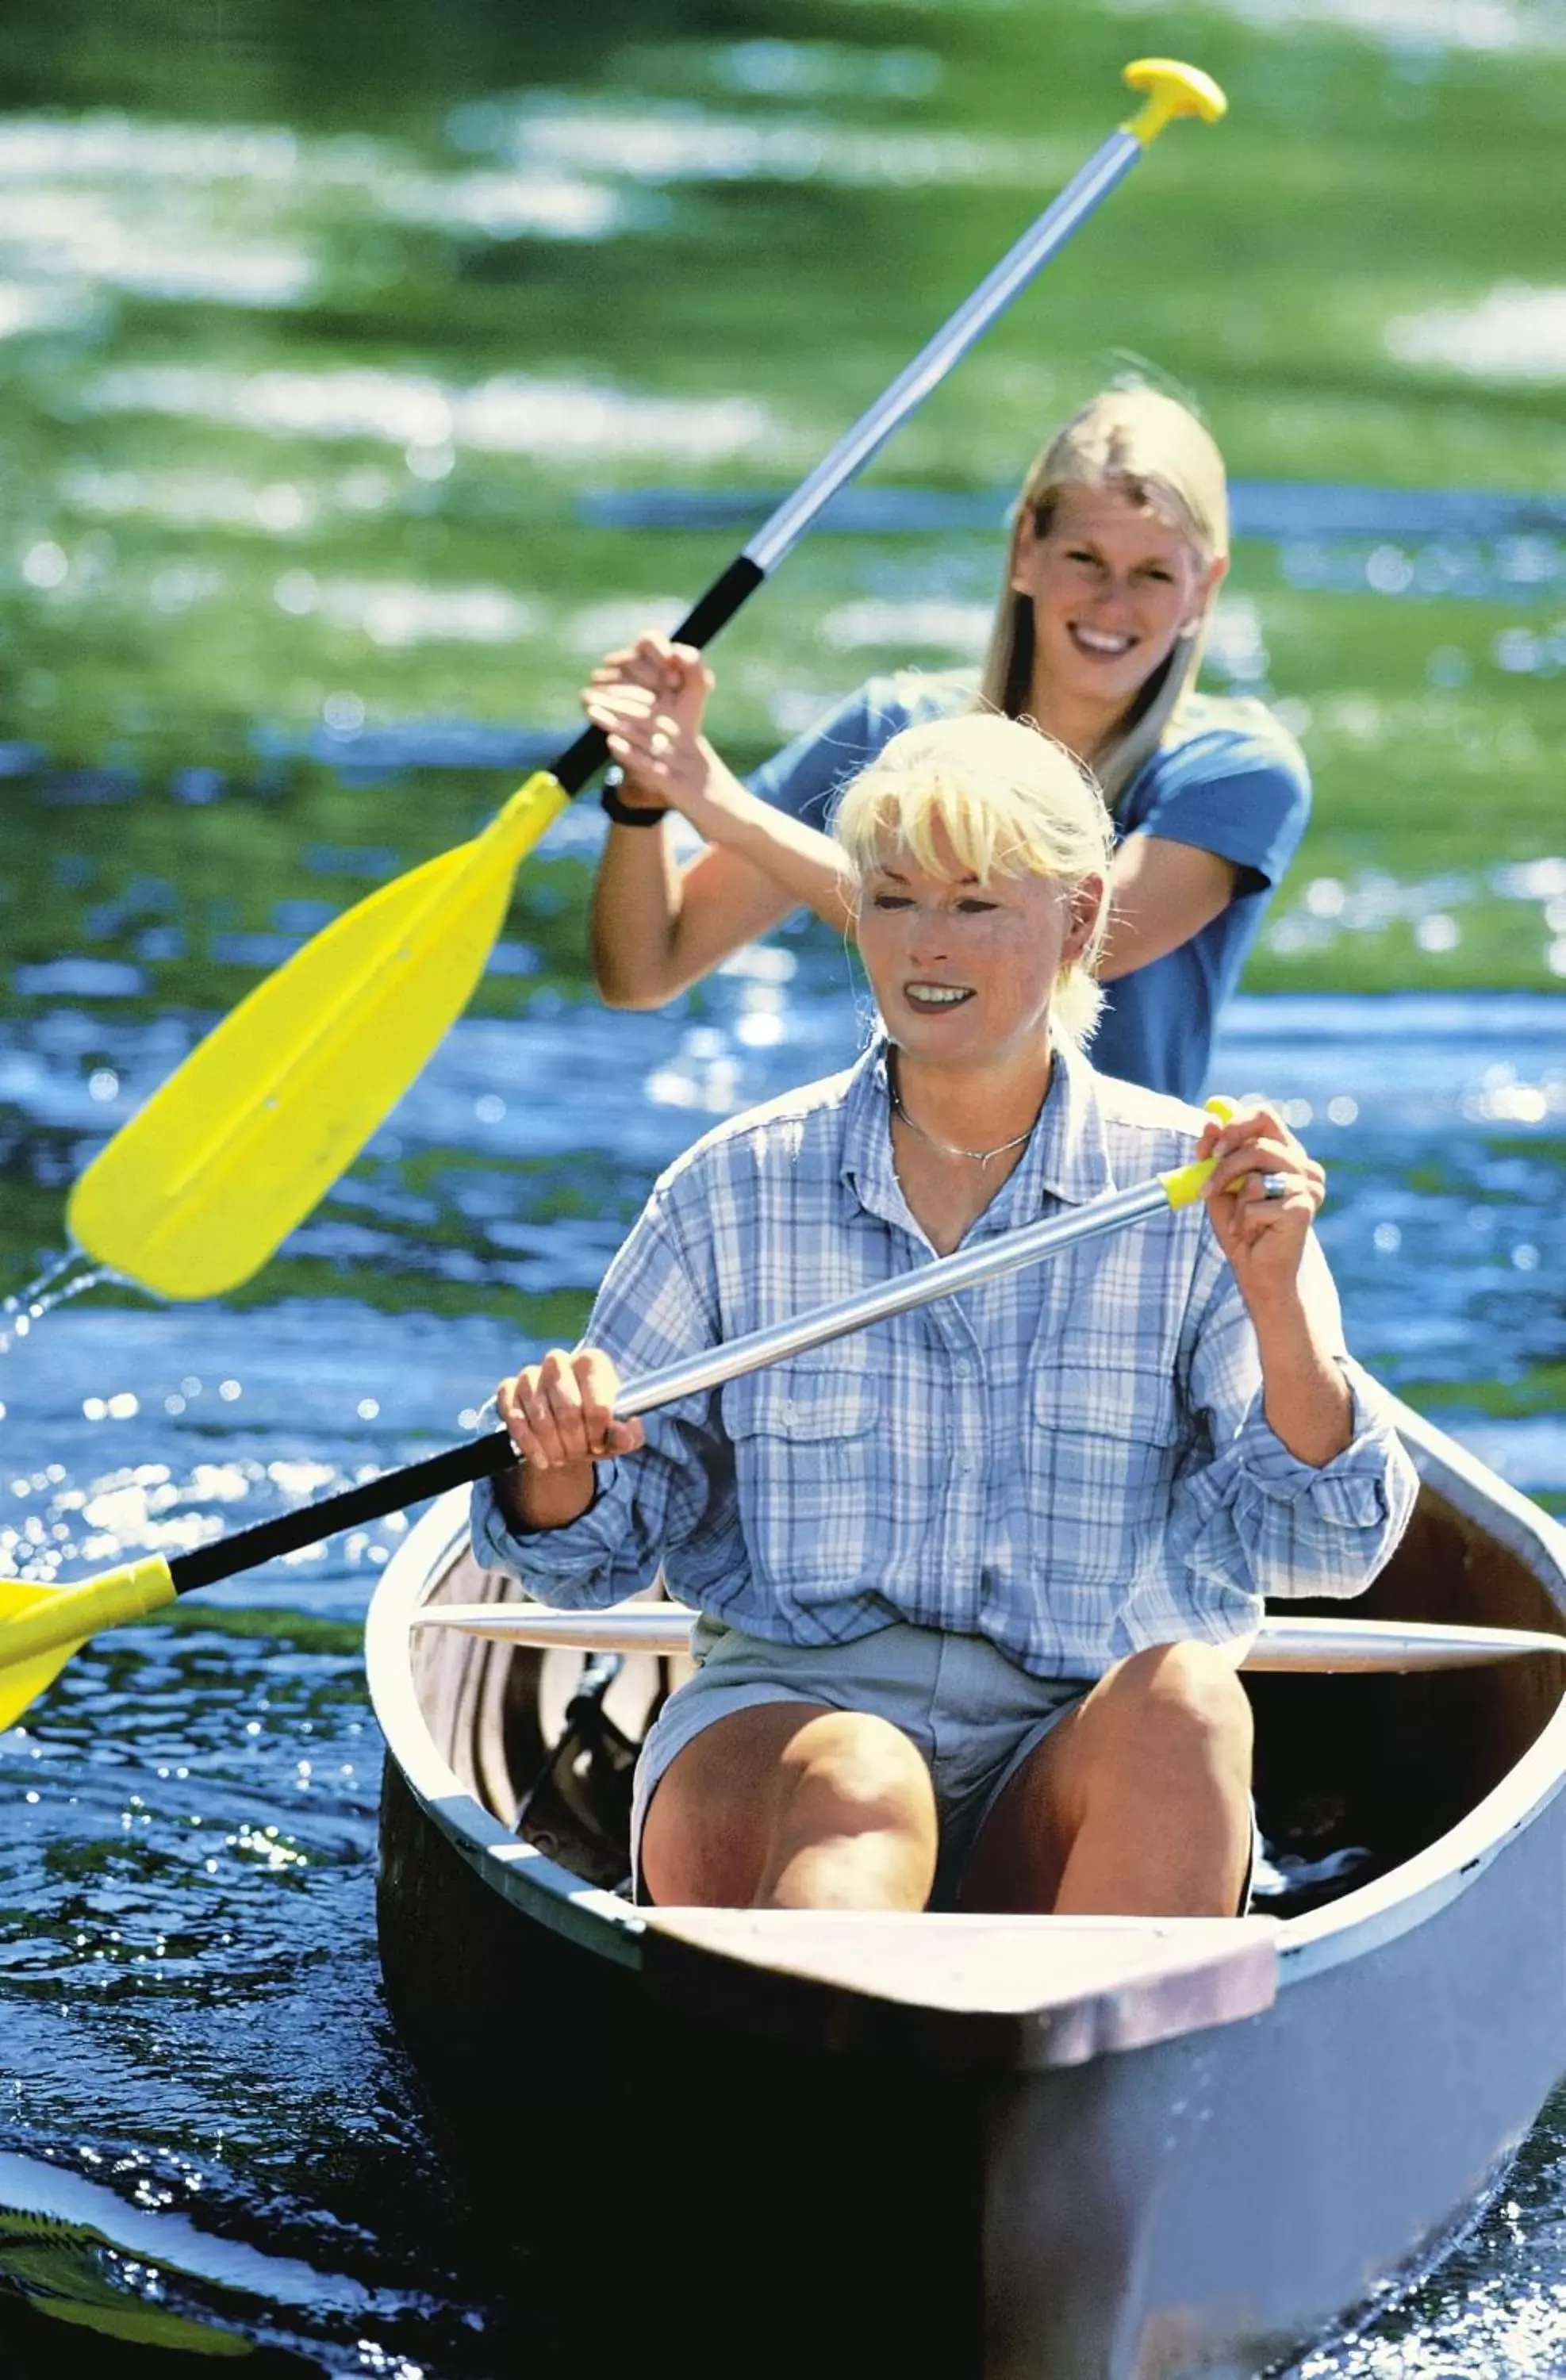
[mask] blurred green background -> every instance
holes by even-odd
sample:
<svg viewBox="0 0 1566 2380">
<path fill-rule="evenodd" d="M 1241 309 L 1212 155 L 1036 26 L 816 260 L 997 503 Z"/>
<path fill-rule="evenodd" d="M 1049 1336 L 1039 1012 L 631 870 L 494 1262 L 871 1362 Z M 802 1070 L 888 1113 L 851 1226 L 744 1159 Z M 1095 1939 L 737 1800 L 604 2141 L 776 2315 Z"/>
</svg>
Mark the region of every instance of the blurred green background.
<svg viewBox="0 0 1566 2380">
<path fill-rule="evenodd" d="M 1209 680 L 1274 697 L 1305 741 L 1319 786 L 1316 822 L 1246 979 L 1250 990 L 1550 985 L 1566 974 L 1566 13 L 1556 0 L 1257 0 L 1221 9 L 1011 5 L 1011 0 L 63 0 L 0 25 L 0 999 L 25 1009 L 54 995 L 217 1011 L 366 885 L 458 839 L 496 807 L 530 754 L 566 739 L 585 668 L 623 630 L 672 619 L 739 543 L 734 528 L 638 526 L 600 500 L 616 491 L 783 489 L 820 455 L 1125 111 L 1123 62 L 1172 50 L 1217 75 L 1232 101 L 1220 129 L 1178 127 L 877 464 L 868 483 L 983 498 L 969 530 L 814 535 L 719 647 L 715 732 L 748 763 L 875 666 L 946 666 L 976 651 L 998 577 L 1002 499 L 1059 416 L 1111 376 L 1141 370 L 1198 401 L 1237 479 L 1548 499 L 1473 535 L 1431 514 L 1400 535 L 1295 533 L 1241 544 Z M 566 834 L 528 865 L 518 896 L 519 971 L 488 977 L 479 1005 L 504 1013 L 581 978 L 586 852 Z"/>
</svg>

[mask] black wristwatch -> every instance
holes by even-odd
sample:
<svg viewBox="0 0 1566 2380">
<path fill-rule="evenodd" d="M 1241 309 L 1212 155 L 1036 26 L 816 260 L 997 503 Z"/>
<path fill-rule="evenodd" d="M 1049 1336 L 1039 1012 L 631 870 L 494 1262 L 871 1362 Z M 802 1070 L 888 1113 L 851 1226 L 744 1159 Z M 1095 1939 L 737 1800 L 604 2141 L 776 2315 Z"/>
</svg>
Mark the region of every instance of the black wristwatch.
<svg viewBox="0 0 1566 2380">
<path fill-rule="evenodd" d="M 601 807 L 610 819 L 617 824 L 634 827 L 656 827 L 669 813 L 667 808 L 630 804 L 622 799 L 618 789 L 623 781 L 623 773 L 615 770 L 607 777 L 601 793 Z"/>
</svg>

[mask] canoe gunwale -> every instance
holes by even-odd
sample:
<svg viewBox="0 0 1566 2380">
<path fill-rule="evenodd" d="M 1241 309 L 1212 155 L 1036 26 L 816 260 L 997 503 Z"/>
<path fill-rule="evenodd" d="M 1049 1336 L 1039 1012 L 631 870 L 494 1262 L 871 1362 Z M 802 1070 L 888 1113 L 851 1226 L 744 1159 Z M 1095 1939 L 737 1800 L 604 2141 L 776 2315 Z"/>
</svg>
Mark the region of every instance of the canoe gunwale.
<svg viewBox="0 0 1566 2380">
<path fill-rule="evenodd" d="M 382 1575 L 366 1618 L 366 1665 L 372 1704 L 391 1757 L 418 1803 L 469 1868 L 526 1916 L 623 1967 L 643 1970 L 649 1930 L 648 1920 L 619 1895 L 592 1886 L 501 1824 L 456 1778 L 433 1739 L 417 1694 L 409 1657 L 411 1616 L 467 1539 L 467 1490 L 438 1500 L 415 1526 Z M 1539 1735 L 1494 1787 L 1434 1842 L 1375 1880 L 1300 1916 L 1276 1921 L 1277 1982 L 1282 1986 L 1359 1959 L 1415 1928 L 1463 1894 L 1566 1785 L 1566 1703 L 1563 1699 Z M 1423 1480 L 1519 1558 L 1566 1614 L 1566 1531 L 1411 1408 L 1400 1407 L 1399 1424 Z"/>
</svg>

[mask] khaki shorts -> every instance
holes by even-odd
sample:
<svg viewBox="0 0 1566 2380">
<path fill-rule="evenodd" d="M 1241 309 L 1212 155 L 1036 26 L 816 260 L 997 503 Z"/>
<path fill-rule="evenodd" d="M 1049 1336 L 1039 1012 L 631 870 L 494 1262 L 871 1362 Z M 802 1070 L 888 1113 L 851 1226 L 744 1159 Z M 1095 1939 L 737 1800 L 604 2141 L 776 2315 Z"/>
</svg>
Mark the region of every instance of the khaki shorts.
<svg viewBox="0 0 1566 2380">
<path fill-rule="evenodd" d="M 988 1641 L 894 1622 L 842 1645 L 808 1646 L 769 1643 L 702 1618 L 692 1638 L 698 1673 L 672 1695 L 646 1738 L 635 1777 L 631 1849 L 638 1898 L 640 1833 L 653 1792 L 670 1763 L 710 1724 L 738 1710 L 770 1703 L 800 1701 L 879 1716 L 898 1728 L 924 1756 L 932 1777 L 941 1828 L 941 1845 L 931 1908 L 950 1908 L 979 1833 L 1002 1791 L 1055 1723 L 1089 1692 L 1093 1679 L 1040 1680 L 1023 1670 Z"/>
</svg>

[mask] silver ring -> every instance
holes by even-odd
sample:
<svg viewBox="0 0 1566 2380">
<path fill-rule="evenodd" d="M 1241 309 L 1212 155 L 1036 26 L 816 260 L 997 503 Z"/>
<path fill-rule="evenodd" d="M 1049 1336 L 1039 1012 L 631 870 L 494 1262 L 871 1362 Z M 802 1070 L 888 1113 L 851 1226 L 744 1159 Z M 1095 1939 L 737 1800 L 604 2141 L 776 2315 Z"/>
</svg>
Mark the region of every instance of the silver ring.
<svg viewBox="0 0 1566 2380">
<path fill-rule="evenodd" d="M 1288 1176 L 1279 1172 L 1270 1172 L 1260 1176 L 1262 1198 L 1269 1201 L 1282 1200 L 1290 1195 L 1291 1184 Z"/>
</svg>

